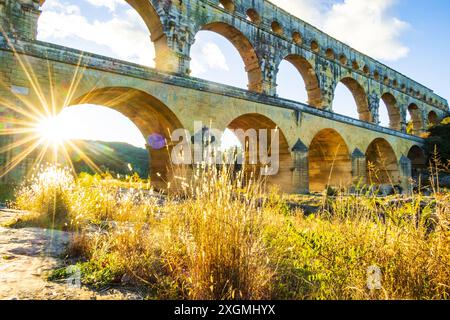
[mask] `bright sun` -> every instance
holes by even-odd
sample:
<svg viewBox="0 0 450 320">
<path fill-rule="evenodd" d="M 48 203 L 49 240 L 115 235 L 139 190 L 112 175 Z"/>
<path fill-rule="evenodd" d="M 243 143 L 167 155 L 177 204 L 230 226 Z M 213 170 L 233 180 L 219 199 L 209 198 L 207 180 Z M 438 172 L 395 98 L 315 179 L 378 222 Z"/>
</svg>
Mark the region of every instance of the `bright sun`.
<svg viewBox="0 0 450 320">
<path fill-rule="evenodd" d="M 41 120 L 36 127 L 36 131 L 37 133 L 43 141 L 56 145 L 62 144 L 66 139 L 63 121 L 57 116 L 51 116 Z"/>
</svg>

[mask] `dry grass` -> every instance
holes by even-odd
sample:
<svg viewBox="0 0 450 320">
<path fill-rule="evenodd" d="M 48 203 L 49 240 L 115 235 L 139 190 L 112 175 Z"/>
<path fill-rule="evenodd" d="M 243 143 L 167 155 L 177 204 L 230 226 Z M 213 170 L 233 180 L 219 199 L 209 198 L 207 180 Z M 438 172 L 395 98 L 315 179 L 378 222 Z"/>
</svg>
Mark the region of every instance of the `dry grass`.
<svg viewBox="0 0 450 320">
<path fill-rule="evenodd" d="M 330 197 L 325 194 L 321 200 L 322 208 L 317 214 L 306 217 L 300 209 L 294 210 L 287 205 L 287 197 L 267 188 L 263 182 L 252 179 L 244 185 L 242 175 L 235 176 L 228 169 L 203 168 L 195 172 L 191 181 L 182 180 L 183 193 L 163 200 L 135 181 L 132 189 L 123 189 L 123 182 L 117 183 L 110 177 L 92 177 L 85 175 L 76 179 L 62 178 L 62 183 L 48 183 L 38 177 L 18 193 L 18 208 L 41 212 L 45 222 L 55 221 L 55 217 L 64 217 L 66 227 L 76 231 L 69 253 L 82 259 L 80 265 L 84 284 L 98 285 L 128 283 L 145 288 L 149 298 L 166 299 L 448 299 L 450 292 L 450 193 L 436 192 L 433 197 L 414 196 L 406 198 L 400 196 L 381 198 L 370 194 L 355 196 L 340 194 Z M 381 288 L 370 290 L 367 285 L 368 269 L 373 265 L 381 270 Z M 308 197 L 297 197 L 296 202 L 311 201 Z M 58 271 L 53 277 L 64 277 L 64 272 Z"/>
</svg>

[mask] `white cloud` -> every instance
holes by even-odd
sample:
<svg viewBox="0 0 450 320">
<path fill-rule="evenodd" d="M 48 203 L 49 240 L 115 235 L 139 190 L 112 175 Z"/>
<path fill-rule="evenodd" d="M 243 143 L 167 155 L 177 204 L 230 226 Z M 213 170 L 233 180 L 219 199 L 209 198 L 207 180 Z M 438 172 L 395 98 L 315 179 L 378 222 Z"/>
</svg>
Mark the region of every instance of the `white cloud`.
<svg viewBox="0 0 450 320">
<path fill-rule="evenodd" d="M 69 14 L 80 14 L 80 8 L 76 5 L 74 5 L 70 3 L 63 3 L 58 0 L 46 0 L 45 3 L 45 10 L 56 11 L 64 11 L 68 13 Z"/>
<path fill-rule="evenodd" d="M 124 0 L 84 0 L 93 5 L 97 7 L 105 7 L 109 9 L 111 12 L 115 11 L 117 7 L 124 4 Z"/>
<path fill-rule="evenodd" d="M 108 50 L 110 56 L 112 56 L 129 61 L 153 66 L 154 49 L 150 42 L 149 33 L 147 28 L 137 12 L 131 9 L 127 10 L 122 14 L 105 21 L 94 20 L 92 21 L 83 16 L 79 7 L 72 5 L 68 5 L 58 0 L 48 0 L 39 22 L 39 39 L 46 41 L 51 41 L 56 42 L 71 39 L 78 39 L 90 43 L 92 47 L 97 48 L 97 53 L 103 53 Z M 71 41 L 76 45 L 77 41 Z"/>
<path fill-rule="evenodd" d="M 212 42 L 208 42 L 204 44 L 205 45 L 200 44 L 201 51 L 200 54 L 192 54 L 193 58 L 191 64 L 192 74 L 196 76 L 206 73 L 207 71 L 220 70 L 225 71 L 229 71 L 230 69 L 227 63 L 225 56 L 219 46 Z M 201 62 L 199 58 L 202 58 Z"/>
<path fill-rule="evenodd" d="M 197 77 L 202 75 L 206 73 L 207 72 L 207 68 L 201 63 L 197 60 L 198 59 L 193 58 L 190 63 L 191 75 Z"/>
<path fill-rule="evenodd" d="M 212 69 L 219 69 L 227 71 L 229 71 L 229 68 L 227 64 L 226 59 L 223 53 L 219 47 L 214 43 L 208 43 L 203 46 L 202 51 L 203 55 L 206 60 L 206 64 Z"/>
<path fill-rule="evenodd" d="M 322 22 L 323 14 L 329 6 L 331 0 L 275 0 L 270 1 L 276 5 L 282 8 L 288 12 L 302 19 L 303 20 L 316 26 L 319 26 Z"/>
<path fill-rule="evenodd" d="M 346 0 L 338 2 L 329 0 L 299 0 L 295 1 L 287 0 L 273 0 L 274 3 L 302 19 L 309 22 L 340 40 L 361 51 L 377 59 L 393 61 L 407 56 L 409 50 L 401 41 L 401 36 L 406 29 L 410 26 L 407 23 L 391 15 L 390 9 L 395 5 L 396 0 Z"/>
</svg>

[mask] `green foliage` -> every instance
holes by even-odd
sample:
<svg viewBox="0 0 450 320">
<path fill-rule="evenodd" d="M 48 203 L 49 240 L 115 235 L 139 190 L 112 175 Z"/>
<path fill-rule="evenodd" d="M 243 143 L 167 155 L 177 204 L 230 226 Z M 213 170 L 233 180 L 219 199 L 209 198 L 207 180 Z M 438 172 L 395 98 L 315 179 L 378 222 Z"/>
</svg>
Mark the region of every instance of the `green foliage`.
<svg viewBox="0 0 450 320">
<path fill-rule="evenodd" d="M 93 161 L 102 171 L 109 172 L 114 174 L 127 175 L 131 175 L 129 164 L 131 167 L 132 171 L 137 173 L 141 177 L 148 177 L 149 173 L 149 156 L 147 150 L 130 145 L 126 143 L 114 142 L 88 141 L 73 141 L 79 149 L 76 153 L 74 150 L 70 151 L 70 157 L 77 173 L 85 172 L 91 174 L 95 173 L 91 167 L 79 156 L 80 151 L 85 154 L 87 158 Z"/>
<path fill-rule="evenodd" d="M 13 201 L 14 199 L 15 190 L 17 186 L 14 184 L 0 184 L 0 204 L 6 204 L 9 202 Z"/>
<path fill-rule="evenodd" d="M 101 260 L 91 260 L 87 262 L 78 263 L 72 268 L 80 271 L 81 279 L 80 279 L 82 284 L 99 288 L 105 287 L 115 283 L 120 283 L 122 271 L 116 269 L 117 264 L 109 259 L 113 258 L 108 256 Z M 47 278 L 49 281 L 62 280 L 67 279 L 74 275 L 66 268 L 62 268 L 51 271 Z"/>
<path fill-rule="evenodd" d="M 441 158 L 442 163 L 447 163 L 450 159 L 450 122 L 444 120 L 440 125 L 433 126 L 429 130 L 430 136 L 426 139 L 426 143 L 425 147 L 428 154 L 430 155 L 434 154 L 436 148 L 437 148 L 437 152 Z"/>
<path fill-rule="evenodd" d="M 412 120 L 408 122 L 407 125 L 406 130 L 407 134 L 408 134 L 412 135 L 414 130 L 414 124 Z"/>
</svg>

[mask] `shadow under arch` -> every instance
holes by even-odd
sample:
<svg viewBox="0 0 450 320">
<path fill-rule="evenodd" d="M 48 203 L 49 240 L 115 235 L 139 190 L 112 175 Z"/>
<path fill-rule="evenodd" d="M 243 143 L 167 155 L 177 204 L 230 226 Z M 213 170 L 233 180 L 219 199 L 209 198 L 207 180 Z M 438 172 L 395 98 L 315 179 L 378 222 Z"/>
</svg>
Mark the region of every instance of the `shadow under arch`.
<svg viewBox="0 0 450 320">
<path fill-rule="evenodd" d="M 259 146 L 260 141 L 259 136 L 260 129 L 267 129 L 267 154 L 273 157 L 273 152 L 271 144 L 272 138 L 272 134 L 271 130 L 277 130 L 279 138 L 278 159 L 278 163 L 271 165 L 273 166 L 278 165 L 278 172 L 274 175 L 266 176 L 269 184 L 279 186 L 282 191 L 287 192 L 292 192 L 292 175 L 293 161 L 290 149 L 289 144 L 284 133 L 273 120 L 263 115 L 256 113 L 249 113 L 240 116 L 232 120 L 227 126 L 236 136 L 240 142 L 245 154 L 244 172 L 247 174 L 254 173 L 259 177 L 261 170 L 265 168 L 265 163 L 261 164 Z M 251 149 L 250 144 L 252 141 L 250 132 L 254 130 L 257 136 L 257 142 L 256 151 L 258 158 L 257 164 L 250 164 L 249 153 Z M 240 131 L 246 135 L 235 134 Z"/>
<path fill-rule="evenodd" d="M 347 76 L 342 78 L 339 82 L 345 85 L 352 95 L 356 103 L 357 109 L 359 116 L 359 120 L 369 122 L 373 122 L 373 118 L 369 106 L 367 94 L 364 88 L 358 81 L 351 77 Z"/>
<path fill-rule="evenodd" d="M 413 134 L 414 135 L 420 135 L 424 127 L 424 120 L 422 117 L 422 113 L 419 107 L 415 103 L 411 103 L 408 107 L 408 111 L 411 117 L 411 128 L 409 133 Z"/>
<path fill-rule="evenodd" d="M 323 106 L 322 92 L 321 91 L 318 77 L 313 67 L 309 61 L 305 58 L 299 55 L 295 54 L 291 54 L 282 59 L 291 63 L 298 71 L 303 79 L 308 98 L 307 104 L 317 108 L 322 108 Z"/>
<path fill-rule="evenodd" d="M 378 185 L 388 184 L 394 186 L 400 184 L 400 171 L 397 157 L 392 147 L 388 141 L 382 138 L 378 138 L 371 142 L 366 151 L 367 169 L 367 178 L 369 184 Z"/>
<path fill-rule="evenodd" d="M 171 133 L 175 130 L 183 127 L 180 121 L 172 111 L 162 102 L 153 96 L 140 90 L 123 87 L 108 87 L 94 90 L 71 101 L 68 107 L 75 105 L 80 105 L 93 104 L 110 108 L 119 112 L 132 121 L 140 131 L 147 142 L 150 135 L 161 139 L 162 145 L 147 145 L 150 159 L 150 178 L 155 187 L 163 189 L 167 188 L 167 182 L 171 181 L 173 177 L 175 168 L 172 164 L 171 159 L 171 151 L 173 146 L 171 143 Z"/>
<path fill-rule="evenodd" d="M 398 106 L 396 98 L 390 93 L 384 93 L 381 97 L 382 100 L 386 106 L 388 112 L 389 120 L 389 127 L 392 129 L 400 131 L 401 129 L 401 116 L 399 106 Z"/>
<path fill-rule="evenodd" d="M 259 93 L 263 93 L 263 79 L 262 70 L 259 62 L 259 58 L 253 46 L 249 40 L 241 31 L 229 24 L 224 22 L 211 22 L 202 26 L 198 31 L 209 31 L 214 32 L 222 36 L 232 43 L 239 53 L 244 63 L 248 78 L 248 90 Z"/>
<path fill-rule="evenodd" d="M 428 125 L 430 126 L 434 126 L 439 124 L 440 120 L 439 116 L 437 114 L 435 111 L 430 111 L 428 114 Z"/>
<path fill-rule="evenodd" d="M 310 190 L 313 192 L 321 192 L 325 190 L 327 186 L 336 187 L 348 187 L 352 182 L 352 165 L 350 156 L 350 152 L 346 143 L 342 136 L 335 129 L 323 129 L 314 136 L 309 148 L 309 172 Z"/>
<path fill-rule="evenodd" d="M 427 172 L 427 158 L 424 150 L 418 146 L 415 145 L 410 149 L 407 156 L 410 161 L 411 161 L 412 173 L 412 177 L 416 179 L 420 177 L 422 174 L 426 174 Z"/>
</svg>

